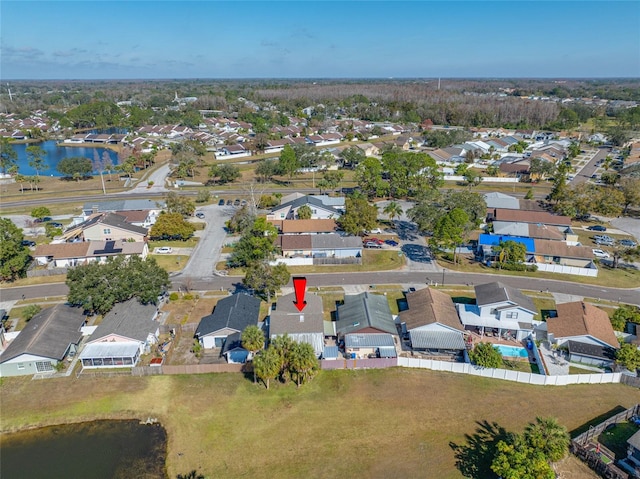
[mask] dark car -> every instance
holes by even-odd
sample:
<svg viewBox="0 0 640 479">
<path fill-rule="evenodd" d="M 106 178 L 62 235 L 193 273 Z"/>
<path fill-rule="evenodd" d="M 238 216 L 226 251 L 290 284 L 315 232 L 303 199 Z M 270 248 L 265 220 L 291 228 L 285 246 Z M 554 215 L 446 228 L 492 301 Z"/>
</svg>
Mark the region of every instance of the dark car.
<svg viewBox="0 0 640 479">
<path fill-rule="evenodd" d="M 236 207 L 240 205 L 240 201 L 239 199 L 235 199 L 233 203 L 233 206 L 237 206 Z"/>
<path fill-rule="evenodd" d="M 232 203 L 233 203 L 231 199 L 229 199 L 228 201 L 227 199 L 226 205 L 232 205 Z"/>
<path fill-rule="evenodd" d="M 36 218 L 34 221 L 34 223 L 45 223 L 50 221 L 53 219 L 50 217 L 46 217 L 42 218 Z"/>
<path fill-rule="evenodd" d="M 35 245 L 37 244 L 33 241 L 29 240 L 24 240 L 21 242 L 22 246 L 33 247 L 37 246 Z"/>
<path fill-rule="evenodd" d="M 198 218 L 203 219 L 205 218 L 205 214 L 204 213 L 199 211 L 200 212 L 196 212 L 195 215 Z"/>
<path fill-rule="evenodd" d="M 388 245 L 393 246 L 393 247 L 398 246 L 398 242 L 393 240 L 385 240 L 384 242 Z"/>
<path fill-rule="evenodd" d="M 586 229 L 593 231 L 598 231 L 603 232 L 607 230 L 606 227 L 605 227 L 601 225 L 592 225 L 594 226 L 590 226 Z"/>
<path fill-rule="evenodd" d="M 57 222 L 49 222 L 48 224 L 55 228 L 63 228 L 63 225 L 61 223 Z"/>
<path fill-rule="evenodd" d="M 627 239 L 623 239 L 618 241 L 621 246 L 630 247 L 632 248 L 637 246 L 637 244 L 635 241 Z"/>
<path fill-rule="evenodd" d="M 225 205 L 225 201 L 224 199 L 220 199 L 218 203 L 219 206 L 221 206 Z"/>
<path fill-rule="evenodd" d="M 364 247 L 367 248 L 374 248 L 379 249 L 383 247 L 378 243 L 374 241 L 367 241 L 364 243 Z"/>
</svg>

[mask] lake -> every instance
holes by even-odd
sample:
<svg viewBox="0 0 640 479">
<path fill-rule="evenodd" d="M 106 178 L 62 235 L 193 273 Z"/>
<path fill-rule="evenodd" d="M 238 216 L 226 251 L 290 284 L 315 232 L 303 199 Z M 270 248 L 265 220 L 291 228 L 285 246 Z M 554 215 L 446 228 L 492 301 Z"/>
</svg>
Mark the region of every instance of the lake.
<svg viewBox="0 0 640 479">
<path fill-rule="evenodd" d="M 64 176 L 56 170 L 57 165 L 62 159 L 70 157 L 86 157 L 93 161 L 95 153 L 102 159 L 105 152 L 109 155 L 114 166 L 118 164 L 118 158 L 116 152 L 105 148 L 69 147 L 58 147 L 56 141 L 45 141 L 34 145 L 40 146 L 45 152 L 44 160 L 45 162 L 45 169 L 38 172 L 42 176 Z M 26 153 L 26 149 L 30 144 L 12 144 L 17 153 L 18 159 L 17 164 L 19 168 L 19 173 L 25 175 L 36 175 L 35 170 L 29 166 L 29 161 Z"/>
<path fill-rule="evenodd" d="M 143 425 L 136 420 L 106 420 L 73 424 L 53 426 L 1 435 L 2 460 L 0 462 L 0 477 L 16 479 L 63 478 L 121 479 L 128 478 L 163 479 L 167 478 L 165 469 L 167 440 L 165 430 L 159 424 Z"/>
</svg>

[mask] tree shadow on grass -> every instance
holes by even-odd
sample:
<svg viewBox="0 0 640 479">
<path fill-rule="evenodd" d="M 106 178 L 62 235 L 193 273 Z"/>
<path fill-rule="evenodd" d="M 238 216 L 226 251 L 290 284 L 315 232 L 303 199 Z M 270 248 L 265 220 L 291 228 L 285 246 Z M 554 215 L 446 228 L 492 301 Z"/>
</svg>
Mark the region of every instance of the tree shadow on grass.
<svg viewBox="0 0 640 479">
<path fill-rule="evenodd" d="M 489 468 L 494 458 L 497 444 L 500 440 L 506 440 L 509 436 L 509 432 L 496 422 L 490 423 L 487 420 L 475 422 L 478 426 L 472 435 L 465 435 L 466 440 L 466 444 L 456 444 L 452 442 L 449 444 L 453 451 L 456 459 L 456 466 L 463 476 L 478 479 L 494 479 L 498 476 Z"/>
</svg>

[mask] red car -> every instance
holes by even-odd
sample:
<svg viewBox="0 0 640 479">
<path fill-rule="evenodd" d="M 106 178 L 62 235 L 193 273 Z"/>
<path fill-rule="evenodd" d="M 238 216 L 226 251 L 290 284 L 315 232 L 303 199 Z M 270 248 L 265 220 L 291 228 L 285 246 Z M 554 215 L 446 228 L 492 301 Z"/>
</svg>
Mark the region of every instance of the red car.
<svg viewBox="0 0 640 479">
<path fill-rule="evenodd" d="M 385 242 L 375 237 L 369 237 L 365 239 L 364 238 L 363 243 L 370 242 L 374 242 L 381 246 Z"/>
</svg>

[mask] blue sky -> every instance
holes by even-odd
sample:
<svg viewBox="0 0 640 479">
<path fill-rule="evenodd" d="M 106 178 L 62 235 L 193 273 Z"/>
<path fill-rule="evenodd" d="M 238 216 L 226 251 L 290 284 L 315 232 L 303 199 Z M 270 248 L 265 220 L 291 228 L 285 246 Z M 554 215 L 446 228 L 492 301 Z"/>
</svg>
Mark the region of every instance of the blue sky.
<svg viewBox="0 0 640 479">
<path fill-rule="evenodd" d="M 226 78 L 256 78 L 515 77 L 640 77 L 640 1 L 628 1 L 426 1 L 257 1 L 68 1 L 0 1 L 0 79 Z"/>
</svg>

